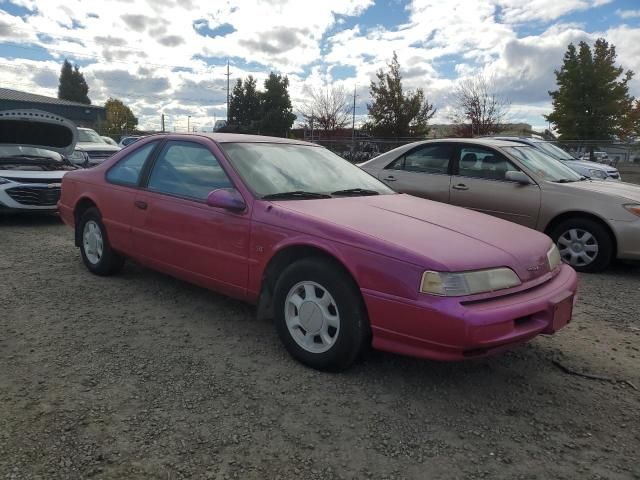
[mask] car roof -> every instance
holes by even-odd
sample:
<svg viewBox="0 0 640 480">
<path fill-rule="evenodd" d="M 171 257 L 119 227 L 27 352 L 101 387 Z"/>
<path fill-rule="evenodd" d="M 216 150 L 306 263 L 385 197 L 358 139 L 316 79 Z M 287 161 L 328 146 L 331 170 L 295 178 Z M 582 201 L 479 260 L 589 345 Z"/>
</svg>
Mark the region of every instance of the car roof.
<svg viewBox="0 0 640 480">
<path fill-rule="evenodd" d="M 301 140 L 267 136 L 232 133 L 220 133 L 216 132 L 210 133 L 159 133 L 150 135 L 147 137 L 163 136 L 167 136 L 171 138 L 182 139 L 189 137 L 207 137 L 218 143 L 275 143 L 284 144 L 305 145 L 309 146 L 320 147 L 319 145 Z"/>
<path fill-rule="evenodd" d="M 416 142 L 408 145 L 426 144 L 429 143 L 467 143 L 479 145 L 483 145 L 497 147 L 507 147 L 520 146 L 523 144 L 516 141 L 499 139 L 487 137 L 479 137 L 475 138 L 453 138 L 431 139 L 424 141 Z"/>
</svg>

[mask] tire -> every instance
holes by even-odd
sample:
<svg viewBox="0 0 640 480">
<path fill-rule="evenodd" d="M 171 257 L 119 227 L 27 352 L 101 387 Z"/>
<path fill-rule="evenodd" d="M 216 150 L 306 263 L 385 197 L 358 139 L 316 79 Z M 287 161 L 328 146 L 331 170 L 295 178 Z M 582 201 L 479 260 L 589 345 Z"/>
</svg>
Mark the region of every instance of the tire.
<svg viewBox="0 0 640 480">
<path fill-rule="evenodd" d="M 296 262 L 286 268 L 276 283 L 273 306 L 277 333 L 288 352 L 301 363 L 318 370 L 333 371 L 344 370 L 351 366 L 362 350 L 368 337 L 368 321 L 360 291 L 349 276 L 334 262 L 316 258 L 308 258 Z"/>
<path fill-rule="evenodd" d="M 613 258 L 614 248 L 614 241 L 605 227 L 599 222 L 586 218 L 573 218 L 561 222 L 551 230 L 550 235 L 560 251 L 562 260 L 572 266 L 576 271 L 590 273 L 603 271 L 609 266 Z"/>
<path fill-rule="evenodd" d="M 93 207 L 83 212 L 76 228 L 79 228 L 80 249 L 83 262 L 89 271 L 97 275 L 104 276 L 112 275 L 120 271 L 124 264 L 124 258 L 113 250 L 109 243 L 106 230 L 102 222 L 100 213 L 97 208 Z M 84 235 L 89 231 L 98 232 L 93 234 Z M 95 236 L 99 234 L 99 239 Z"/>
</svg>

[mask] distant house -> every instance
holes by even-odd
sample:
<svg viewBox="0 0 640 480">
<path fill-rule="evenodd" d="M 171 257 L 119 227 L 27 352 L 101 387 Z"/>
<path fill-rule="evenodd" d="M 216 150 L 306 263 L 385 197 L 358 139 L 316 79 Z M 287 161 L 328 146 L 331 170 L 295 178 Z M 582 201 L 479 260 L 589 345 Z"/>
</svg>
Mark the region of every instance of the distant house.
<svg viewBox="0 0 640 480">
<path fill-rule="evenodd" d="M 97 128 L 105 119 L 105 108 L 100 106 L 88 105 L 71 101 L 4 88 L 0 88 L 0 111 L 6 110 L 23 109 L 36 109 L 45 111 L 59 115 L 73 122 L 78 126 L 84 127 Z"/>
</svg>

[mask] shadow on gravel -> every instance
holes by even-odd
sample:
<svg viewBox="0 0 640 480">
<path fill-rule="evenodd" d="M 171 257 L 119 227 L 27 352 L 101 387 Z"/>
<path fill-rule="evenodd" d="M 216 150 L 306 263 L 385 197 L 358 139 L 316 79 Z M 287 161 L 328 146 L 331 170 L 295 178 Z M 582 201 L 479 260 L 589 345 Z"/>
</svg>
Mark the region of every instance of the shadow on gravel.
<svg viewBox="0 0 640 480">
<path fill-rule="evenodd" d="M 11 227 L 20 226 L 35 227 L 57 225 L 62 225 L 63 223 L 59 215 L 52 213 L 24 213 L 6 214 L 0 213 L 0 227 Z"/>
</svg>

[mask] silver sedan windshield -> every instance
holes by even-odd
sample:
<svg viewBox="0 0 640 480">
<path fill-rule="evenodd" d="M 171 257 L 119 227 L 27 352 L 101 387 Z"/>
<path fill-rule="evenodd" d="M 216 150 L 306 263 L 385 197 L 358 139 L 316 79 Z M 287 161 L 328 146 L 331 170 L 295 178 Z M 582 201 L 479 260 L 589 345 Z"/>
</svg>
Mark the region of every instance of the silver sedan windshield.
<svg viewBox="0 0 640 480">
<path fill-rule="evenodd" d="M 515 147 L 503 147 L 504 151 L 512 156 L 519 161 L 528 169 L 538 176 L 545 180 L 555 182 L 568 182 L 579 181 L 582 177 L 570 168 L 566 166 L 560 161 L 546 154 L 535 147 L 522 145 Z"/>
</svg>

